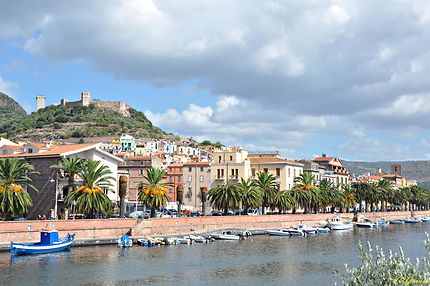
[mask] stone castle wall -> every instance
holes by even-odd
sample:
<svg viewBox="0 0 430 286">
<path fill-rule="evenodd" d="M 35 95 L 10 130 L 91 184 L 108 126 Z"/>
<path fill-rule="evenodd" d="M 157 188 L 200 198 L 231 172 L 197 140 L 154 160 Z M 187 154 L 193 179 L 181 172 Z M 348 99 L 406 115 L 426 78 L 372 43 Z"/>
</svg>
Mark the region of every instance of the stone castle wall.
<svg viewBox="0 0 430 286">
<path fill-rule="evenodd" d="M 118 112 L 121 113 L 126 116 L 130 116 L 129 112 L 128 111 L 131 107 L 131 106 L 124 102 L 109 102 L 96 100 L 92 100 L 91 103 L 100 108 L 104 108 L 113 110 Z"/>
</svg>

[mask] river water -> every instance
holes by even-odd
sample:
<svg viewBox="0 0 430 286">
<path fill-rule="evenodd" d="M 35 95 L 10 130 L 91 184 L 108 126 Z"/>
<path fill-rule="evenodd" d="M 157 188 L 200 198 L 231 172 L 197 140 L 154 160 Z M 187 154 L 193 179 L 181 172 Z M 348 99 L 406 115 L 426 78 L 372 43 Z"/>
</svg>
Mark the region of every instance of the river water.
<svg viewBox="0 0 430 286">
<path fill-rule="evenodd" d="M 424 245 L 425 232 L 430 233 L 430 224 L 407 224 L 405 225 L 391 225 L 387 228 L 373 229 L 358 229 L 345 232 L 336 232 L 306 237 L 290 237 L 254 236 L 241 241 L 217 241 L 210 244 L 203 244 L 168 246 L 149 248 L 135 246 L 124 251 L 114 246 L 74 247 L 69 252 L 23 257 L 12 257 L 7 253 L 0 253 L 0 285 L 147 285 L 331 285 L 340 281 L 331 274 L 336 267 L 344 272 L 344 264 L 358 265 L 358 243 L 369 241 L 374 245 L 378 245 L 395 250 L 402 246 L 407 256 L 414 257 L 427 255 Z"/>
</svg>

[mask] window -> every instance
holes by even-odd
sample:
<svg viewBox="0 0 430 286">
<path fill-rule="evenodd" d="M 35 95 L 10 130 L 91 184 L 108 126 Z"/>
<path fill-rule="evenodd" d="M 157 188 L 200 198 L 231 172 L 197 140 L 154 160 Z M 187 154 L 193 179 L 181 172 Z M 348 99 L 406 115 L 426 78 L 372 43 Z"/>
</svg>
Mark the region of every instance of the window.
<svg viewBox="0 0 430 286">
<path fill-rule="evenodd" d="M 224 169 L 221 169 L 221 177 L 224 177 Z"/>
<path fill-rule="evenodd" d="M 200 175 L 199 180 L 200 182 L 204 182 L 204 176 L 202 175 Z"/>
<path fill-rule="evenodd" d="M 288 177 L 291 177 L 290 168 L 288 168 Z"/>
<path fill-rule="evenodd" d="M 173 188 L 169 188 L 169 192 L 172 193 L 173 193 Z"/>
<path fill-rule="evenodd" d="M 233 156 L 230 156 L 230 161 L 233 161 Z"/>
<path fill-rule="evenodd" d="M 220 157 L 219 155 L 219 163 L 221 163 L 222 159 L 221 155 Z"/>
<path fill-rule="evenodd" d="M 139 175 L 143 175 L 144 174 L 144 170 L 143 169 L 139 169 L 138 172 Z"/>
<path fill-rule="evenodd" d="M 293 169 L 293 176 L 296 177 L 296 169 Z"/>
<path fill-rule="evenodd" d="M 276 168 L 276 176 L 279 177 L 280 177 L 280 168 Z"/>
<path fill-rule="evenodd" d="M 268 168 L 264 168 L 264 172 L 267 173 L 268 173 Z"/>
<path fill-rule="evenodd" d="M 189 167 L 188 170 L 190 172 L 192 172 L 192 167 Z"/>
<path fill-rule="evenodd" d="M 204 167 L 200 167 L 200 172 L 204 172 Z"/>
<path fill-rule="evenodd" d="M 192 176 L 188 176 L 188 182 L 191 182 L 192 180 Z"/>
<path fill-rule="evenodd" d="M 33 153 L 33 149 L 31 148 L 29 148 L 28 151 L 28 153 Z"/>
<path fill-rule="evenodd" d="M 255 175 L 256 171 L 255 168 L 252 168 L 251 171 L 253 177 L 255 177 Z"/>
<path fill-rule="evenodd" d="M 181 176 L 178 176 L 178 183 L 182 182 L 181 181 Z"/>
<path fill-rule="evenodd" d="M 217 170 L 217 178 L 220 178 L 221 176 L 221 172 L 220 171 L 222 170 L 218 169 Z"/>
<path fill-rule="evenodd" d="M 173 182 L 173 177 L 171 176 L 169 176 L 169 182 Z"/>
<path fill-rule="evenodd" d="M 235 170 L 233 169 L 231 169 L 231 176 L 233 177 L 235 174 Z"/>
</svg>

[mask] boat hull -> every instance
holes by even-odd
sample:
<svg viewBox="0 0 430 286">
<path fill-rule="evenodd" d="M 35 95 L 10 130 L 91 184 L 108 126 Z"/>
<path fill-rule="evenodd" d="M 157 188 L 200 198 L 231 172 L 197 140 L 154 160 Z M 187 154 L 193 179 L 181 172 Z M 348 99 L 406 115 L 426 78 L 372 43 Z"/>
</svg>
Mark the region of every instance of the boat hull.
<svg viewBox="0 0 430 286">
<path fill-rule="evenodd" d="M 356 227 L 361 228 L 372 228 L 376 226 L 375 224 L 371 223 L 356 223 L 356 225 L 355 223 Z"/>
<path fill-rule="evenodd" d="M 353 225 L 351 224 L 337 224 L 333 225 L 328 225 L 328 227 L 332 230 L 348 230 L 353 228 Z"/>
<path fill-rule="evenodd" d="M 406 223 L 402 220 L 392 220 L 391 219 L 390 224 L 404 224 Z"/>
<path fill-rule="evenodd" d="M 407 219 L 403 221 L 406 223 L 420 223 L 421 221 L 422 220 L 414 219 Z"/>
<path fill-rule="evenodd" d="M 73 240 L 70 241 L 53 245 L 30 245 L 15 243 L 11 242 L 11 248 L 10 253 L 13 255 L 25 255 L 40 254 L 47 253 L 64 251 L 70 249 L 72 245 L 73 241 Z"/>
<path fill-rule="evenodd" d="M 290 233 L 285 231 L 279 230 L 266 230 L 266 233 L 273 236 L 290 236 Z"/>
</svg>

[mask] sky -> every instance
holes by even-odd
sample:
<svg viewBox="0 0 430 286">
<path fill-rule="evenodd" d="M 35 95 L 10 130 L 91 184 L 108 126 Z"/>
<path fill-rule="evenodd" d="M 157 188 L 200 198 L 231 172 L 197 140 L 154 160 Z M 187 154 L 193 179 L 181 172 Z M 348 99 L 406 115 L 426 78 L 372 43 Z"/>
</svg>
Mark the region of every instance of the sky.
<svg viewBox="0 0 430 286">
<path fill-rule="evenodd" d="M 283 156 L 293 159 L 310 159 L 322 153 L 348 160 L 430 160 L 430 82 L 428 78 L 430 66 L 430 2 L 414 0 L 378 1 L 340 1 L 318 0 L 312 1 L 200 0 L 49 1 L 16 0 L 0 2 L 0 90 L 14 98 L 29 112 L 35 111 L 35 96 L 46 95 L 48 104 L 56 104 L 63 98 L 78 100 L 82 91 L 90 91 L 92 98 L 110 101 L 125 101 L 144 112 L 153 123 L 166 131 L 200 140 L 220 141 L 226 145 L 241 146 L 249 150 L 279 150 Z"/>
</svg>

